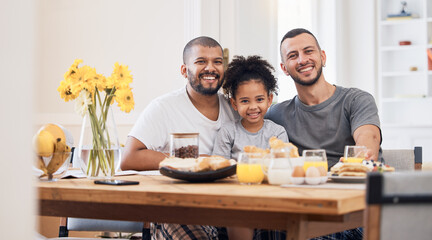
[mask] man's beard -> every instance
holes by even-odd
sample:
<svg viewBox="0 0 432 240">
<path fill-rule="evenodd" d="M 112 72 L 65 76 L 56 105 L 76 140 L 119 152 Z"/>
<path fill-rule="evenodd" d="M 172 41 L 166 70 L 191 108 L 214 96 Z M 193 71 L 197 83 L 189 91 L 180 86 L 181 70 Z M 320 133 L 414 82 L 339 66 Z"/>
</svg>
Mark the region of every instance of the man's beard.
<svg viewBox="0 0 432 240">
<path fill-rule="evenodd" d="M 291 78 L 297 83 L 303 86 L 310 86 L 316 83 L 319 79 L 322 73 L 322 64 L 317 73 L 317 76 L 313 79 L 312 80 L 312 81 L 307 82 L 303 81 L 298 77 L 294 77 L 294 76 L 290 74 Z"/>
<path fill-rule="evenodd" d="M 197 79 L 194 74 L 193 75 L 188 68 L 188 80 L 192 88 L 197 92 L 203 95 L 212 95 L 216 94 L 221 87 L 223 82 L 223 78 L 221 81 L 220 76 L 220 75 L 216 73 L 207 73 L 209 72 L 199 74 Z M 206 88 L 201 84 L 200 79 L 202 75 L 213 75 L 216 79 L 217 81 L 218 79 L 220 80 L 217 82 L 217 86 L 213 88 L 212 87 Z"/>
</svg>

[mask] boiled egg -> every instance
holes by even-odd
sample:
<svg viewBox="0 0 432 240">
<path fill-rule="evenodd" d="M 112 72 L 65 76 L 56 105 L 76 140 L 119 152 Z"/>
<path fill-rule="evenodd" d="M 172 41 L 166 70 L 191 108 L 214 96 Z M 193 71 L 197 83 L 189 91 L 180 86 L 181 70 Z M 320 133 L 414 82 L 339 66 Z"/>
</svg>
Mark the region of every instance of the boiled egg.
<svg viewBox="0 0 432 240">
<path fill-rule="evenodd" d="M 306 175 L 305 180 L 307 184 L 315 185 L 320 183 L 321 181 L 320 171 L 319 171 L 317 167 L 310 166 L 306 171 Z"/>
<path fill-rule="evenodd" d="M 303 167 L 301 166 L 295 166 L 293 171 L 292 173 L 292 177 L 305 177 L 305 173 Z"/>
<path fill-rule="evenodd" d="M 321 175 L 319 169 L 316 167 L 312 167 L 314 166 L 310 167 L 306 170 L 306 177 L 320 177 Z"/>
</svg>

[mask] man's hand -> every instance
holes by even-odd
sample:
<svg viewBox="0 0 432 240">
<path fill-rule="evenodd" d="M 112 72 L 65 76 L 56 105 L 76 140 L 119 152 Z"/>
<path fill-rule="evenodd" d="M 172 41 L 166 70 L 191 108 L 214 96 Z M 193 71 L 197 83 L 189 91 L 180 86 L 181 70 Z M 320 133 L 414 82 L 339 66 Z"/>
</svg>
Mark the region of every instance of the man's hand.
<svg viewBox="0 0 432 240">
<path fill-rule="evenodd" d="M 354 132 L 353 137 L 356 143 L 356 145 L 361 146 L 365 146 L 368 150 L 366 154 L 366 159 L 375 160 L 376 162 L 377 158 L 378 160 L 381 137 L 380 131 L 378 127 L 374 125 L 364 125 L 357 128 Z"/>
<path fill-rule="evenodd" d="M 159 169 L 159 164 L 167 155 L 164 153 L 155 151 L 148 149 L 142 142 L 137 139 L 133 137 L 129 136 L 127 139 L 126 145 L 123 154 L 121 164 L 121 170 L 139 170 L 137 171 L 145 170 L 155 170 Z"/>
</svg>

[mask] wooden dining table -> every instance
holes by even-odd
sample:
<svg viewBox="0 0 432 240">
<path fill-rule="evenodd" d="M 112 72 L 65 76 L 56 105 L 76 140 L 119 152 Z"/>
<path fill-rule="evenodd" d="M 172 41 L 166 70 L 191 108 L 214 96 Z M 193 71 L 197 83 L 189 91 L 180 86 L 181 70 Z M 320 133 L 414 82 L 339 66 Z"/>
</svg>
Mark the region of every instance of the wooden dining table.
<svg viewBox="0 0 432 240">
<path fill-rule="evenodd" d="M 99 185 L 88 179 L 62 179 L 56 182 L 40 182 L 36 183 L 38 194 L 39 214 L 43 216 L 54 216 L 156 222 L 224 226 L 235 226 L 266 229 L 287 230 L 287 239 L 305 239 L 363 226 L 363 213 L 365 206 L 365 190 L 357 189 L 338 189 L 283 187 L 266 184 L 256 185 L 241 185 L 232 177 L 208 183 L 191 183 L 162 176 L 129 175 L 114 178 L 119 179 L 139 181 L 139 185 L 119 186 Z"/>
</svg>

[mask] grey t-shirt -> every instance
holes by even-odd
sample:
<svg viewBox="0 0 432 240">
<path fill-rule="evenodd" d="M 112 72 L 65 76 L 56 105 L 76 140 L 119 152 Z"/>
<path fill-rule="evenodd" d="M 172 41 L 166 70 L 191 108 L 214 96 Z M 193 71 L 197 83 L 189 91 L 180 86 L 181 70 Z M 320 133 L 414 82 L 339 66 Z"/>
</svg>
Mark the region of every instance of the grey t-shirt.
<svg viewBox="0 0 432 240">
<path fill-rule="evenodd" d="M 359 89 L 336 86 L 336 91 L 329 99 L 317 105 L 310 106 L 306 105 L 299 100 L 297 96 L 290 100 L 271 106 L 266 115 L 267 118 L 284 127 L 289 135 L 292 143 L 297 146 L 301 155 L 303 150 L 308 149 L 325 149 L 327 154 L 329 168 L 339 161 L 340 158 L 343 154 L 345 145 L 356 145 L 352 136 L 355 130 L 362 125 L 374 125 L 380 128 L 380 122 L 375 101 L 372 95 Z M 379 158 L 381 161 L 381 153 Z"/>
<path fill-rule="evenodd" d="M 284 128 L 265 118 L 263 127 L 256 133 L 252 133 L 246 130 L 241 123 L 241 121 L 231 122 L 223 125 L 218 132 L 216 137 L 212 155 L 219 155 L 224 157 L 228 159 L 237 159 L 238 153 L 242 151 L 244 146 L 251 145 L 264 149 L 269 148 L 269 140 L 273 135 L 287 143 L 288 141 L 288 136 Z"/>
</svg>

